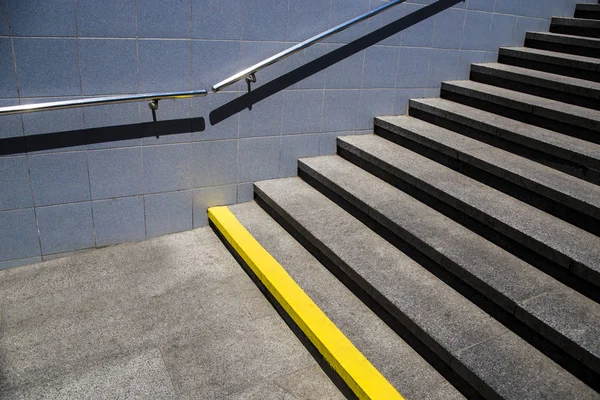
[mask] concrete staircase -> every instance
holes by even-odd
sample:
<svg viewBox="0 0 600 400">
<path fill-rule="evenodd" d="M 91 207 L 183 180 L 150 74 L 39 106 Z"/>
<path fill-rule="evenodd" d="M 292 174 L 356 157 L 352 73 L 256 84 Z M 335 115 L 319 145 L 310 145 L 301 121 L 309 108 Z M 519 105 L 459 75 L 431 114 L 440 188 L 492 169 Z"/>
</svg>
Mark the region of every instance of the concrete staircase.
<svg viewBox="0 0 600 400">
<path fill-rule="evenodd" d="M 408 399 L 458 398 L 517 399 L 599 399 L 600 385 L 600 4 L 578 5 L 575 18 L 553 18 L 550 33 L 528 33 L 524 47 L 500 49 L 499 63 L 473 64 L 469 81 L 443 82 L 440 98 L 410 100 L 408 116 L 376 117 L 374 135 L 338 137 L 338 155 L 299 160 L 299 177 L 255 183 L 255 202 L 232 206 L 231 211 L 369 360 Z"/>
</svg>

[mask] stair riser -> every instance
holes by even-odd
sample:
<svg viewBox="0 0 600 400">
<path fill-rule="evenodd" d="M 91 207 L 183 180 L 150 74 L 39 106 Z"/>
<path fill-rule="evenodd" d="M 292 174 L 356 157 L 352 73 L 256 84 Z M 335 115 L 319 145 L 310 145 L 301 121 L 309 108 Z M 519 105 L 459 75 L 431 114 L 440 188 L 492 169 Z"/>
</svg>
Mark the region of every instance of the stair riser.
<svg viewBox="0 0 600 400">
<path fill-rule="evenodd" d="M 460 115 L 440 116 L 427 111 L 410 107 L 409 112 L 410 115 L 420 119 L 486 143 L 540 163 L 592 183 L 600 185 L 600 171 L 595 170 L 583 164 L 561 157 L 567 155 L 559 149 L 555 152 L 551 154 L 542 149 L 538 149 L 538 144 L 534 141 L 527 141 L 523 143 L 523 138 L 508 131 L 503 131 L 496 135 L 496 130 L 492 127 L 487 130 L 479 129 L 471 126 L 471 121 L 465 120 Z"/>
<path fill-rule="evenodd" d="M 496 86 L 505 88 L 511 90 L 515 90 L 537 96 L 551 99 L 584 107 L 600 110 L 600 99 L 596 97 L 597 93 L 590 93 L 591 96 L 584 96 L 566 91 L 557 85 L 553 86 L 557 89 L 547 87 L 546 83 L 542 86 L 530 81 L 525 83 L 521 77 L 514 79 L 510 79 L 509 77 L 499 76 L 490 71 L 479 71 L 471 70 L 470 75 L 471 80 Z"/>
<path fill-rule="evenodd" d="M 596 8 L 595 10 L 590 10 L 576 9 L 574 16 L 576 18 L 591 19 L 600 20 L 600 8 Z"/>
<path fill-rule="evenodd" d="M 299 176 L 339 205 L 392 244 L 485 311 L 513 331 L 589 385 L 595 386 L 600 390 L 600 383 L 596 384 L 599 377 L 595 371 L 581 362 L 572 355 L 577 353 L 579 357 L 584 357 L 584 351 L 578 347 L 574 350 L 572 342 L 558 334 L 550 334 L 552 337 L 543 337 L 553 330 L 547 327 L 542 330 L 538 321 L 530 315 L 521 310 L 515 312 L 516 305 L 450 260 L 382 215 L 306 165 L 299 162 Z"/>
<path fill-rule="evenodd" d="M 526 123 L 563 133 L 578 138 L 596 143 L 600 143 L 600 135 L 594 131 L 563 122 L 559 117 L 551 119 L 530 113 L 503 106 L 490 102 L 462 94 L 457 93 L 447 90 L 442 85 L 441 97 L 453 101 L 520 121 Z"/>
<path fill-rule="evenodd" d="M 568 269 L 570 261 L 559 253 L 537 243 L 527 237 L 507 226 L 482 214 L 475 209 L 429 186 L 425 183 L 397 170 L 390 172 L 387 167 L 383 168 L 376 162 L 365 159 L 365 155 L 355 149 L 346 148 L 338 144 L 338 154 L 349 161 L 405 192 L 502 248 L 506 250 L 590 298 L 600 303 L 600 279 L 590 280 L 572 272 Z M 597 286 L 594 282 L 599 282 Z"/>
<path fill-rule="evenodd" d="M 458 156 L 454 151 L 436 143 L 428 142 L 426 138 L 408 131 L 400 129 L 398 133 L 387 130 L 380 127 L 375 127 L 375 133 L 399 145 L 409 149 L 485 184 L 566 221 L 592 233 L 600 236 L 600 221 L 572 207 L 563 204 L 556 199 L 550 198 L 533 190 L 533 187 L 524 187 L 528 183 L 519 182 L 519 177 L 512 176 L 506 171 L 474 159 L 465 160 L 465 155 Z M 571 198 L 563 201 L 573 201 Z"/>
<path fill-rule="evenodd" d="M 500 54 L 498 58 L 498 62 L 510 65 L 542 71 L 557 74 L 568 76 L 591 81 L 600 82 L 600 75 L 599 71 L 556 65 L 538 61 L 531 60 Z"/>
<path fill-rule="evenodd" d="M 552 24 L 550 28 L 550 32 L 555 33 L 565 34 L 579 36 L 591 37 L 596 38 L 600 38 L 600 29 L 597 28 L 587 27 L 570 26 L 562 25 Z"/>
<path fill-rule="evenodd" d="M 598 49 L 587 47 L 571 45 L 546 41 L 530 39 L 525 39 L 525 46 L 527 47 L 563 53 L 599 58 L 600 56 L 600 49 Z"/>
<path fill-rule="evenodd" d="M 471 383 L 461 377 L 451 368 L 451 364 L 454 359 L 424 331 L 399 310 L 388 300 L 371 286 L 358 274 L 334 254 L 322 243 L 296 221 L 263 192 L 255 186 L 255 201 L 274 219 L 283 227 L 333 274 L 380 318 L 439 372 L 468 398 L 480 399 L 484 398 L 474 389 Z M 485 385 L 476 378 L 469 376 L 477 386 Z"/>
</svg>

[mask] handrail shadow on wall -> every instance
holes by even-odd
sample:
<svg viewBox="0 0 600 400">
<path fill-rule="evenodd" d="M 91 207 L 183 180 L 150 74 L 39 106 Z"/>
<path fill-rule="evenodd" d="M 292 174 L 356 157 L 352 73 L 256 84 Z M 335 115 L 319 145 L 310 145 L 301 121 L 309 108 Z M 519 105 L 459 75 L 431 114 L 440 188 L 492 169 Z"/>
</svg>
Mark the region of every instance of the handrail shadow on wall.
<svg viewBox="0 0 600 400">
<path fill-rule="evenodd" d="M 465 0 L 439 0 L 368 34 L 331 52 L 285 74 L 211 111 L 209 115 L 210 124 L 215 125 L 265 99 L 375 44 L 445 10 Z M 203 117 L 191 118 L 139 123 L 87 129 L 13 137 L 0 139 L 0 156 L 55 149 L 73 147 L 88 144 L 95 144 L 152 137 L 204 131 L 207 123 Z"/>
</svg>

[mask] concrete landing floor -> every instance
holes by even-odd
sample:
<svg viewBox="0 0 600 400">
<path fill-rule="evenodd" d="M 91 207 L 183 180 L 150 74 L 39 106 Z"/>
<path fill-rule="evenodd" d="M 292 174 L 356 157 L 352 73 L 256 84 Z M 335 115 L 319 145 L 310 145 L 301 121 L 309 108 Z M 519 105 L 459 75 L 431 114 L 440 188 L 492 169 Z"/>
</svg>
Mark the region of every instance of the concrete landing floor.
<svg viewBox="0 0 600 400">
<path fill-rule="evenodd" d="M 222 244 L 209 227 L 171 235 L 139 243 L 114 246 L 28 266 L 0 271 L 0 399 L 337 399 L 343 397 L 303 346 Z"/>
</svg>

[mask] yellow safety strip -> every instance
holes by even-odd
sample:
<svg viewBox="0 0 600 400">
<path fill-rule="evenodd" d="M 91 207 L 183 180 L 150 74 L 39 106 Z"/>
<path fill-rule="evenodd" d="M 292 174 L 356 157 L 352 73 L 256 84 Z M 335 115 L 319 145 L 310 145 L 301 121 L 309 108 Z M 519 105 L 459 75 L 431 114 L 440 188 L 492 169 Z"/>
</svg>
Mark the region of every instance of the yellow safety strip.
<svg viewBox="0 0 600 400">
<path fill-rule="evenodd" d="M 402 399 L 402 397 L 386 379 L 332 322 L 290 276 L 285 270 L 254 238 L 244 227 L 227 207 L 213 207 L 208 209 L 208 215 L 211 221 L 283 308 L 332 367 L 359 399 Z"/>
</svg>

